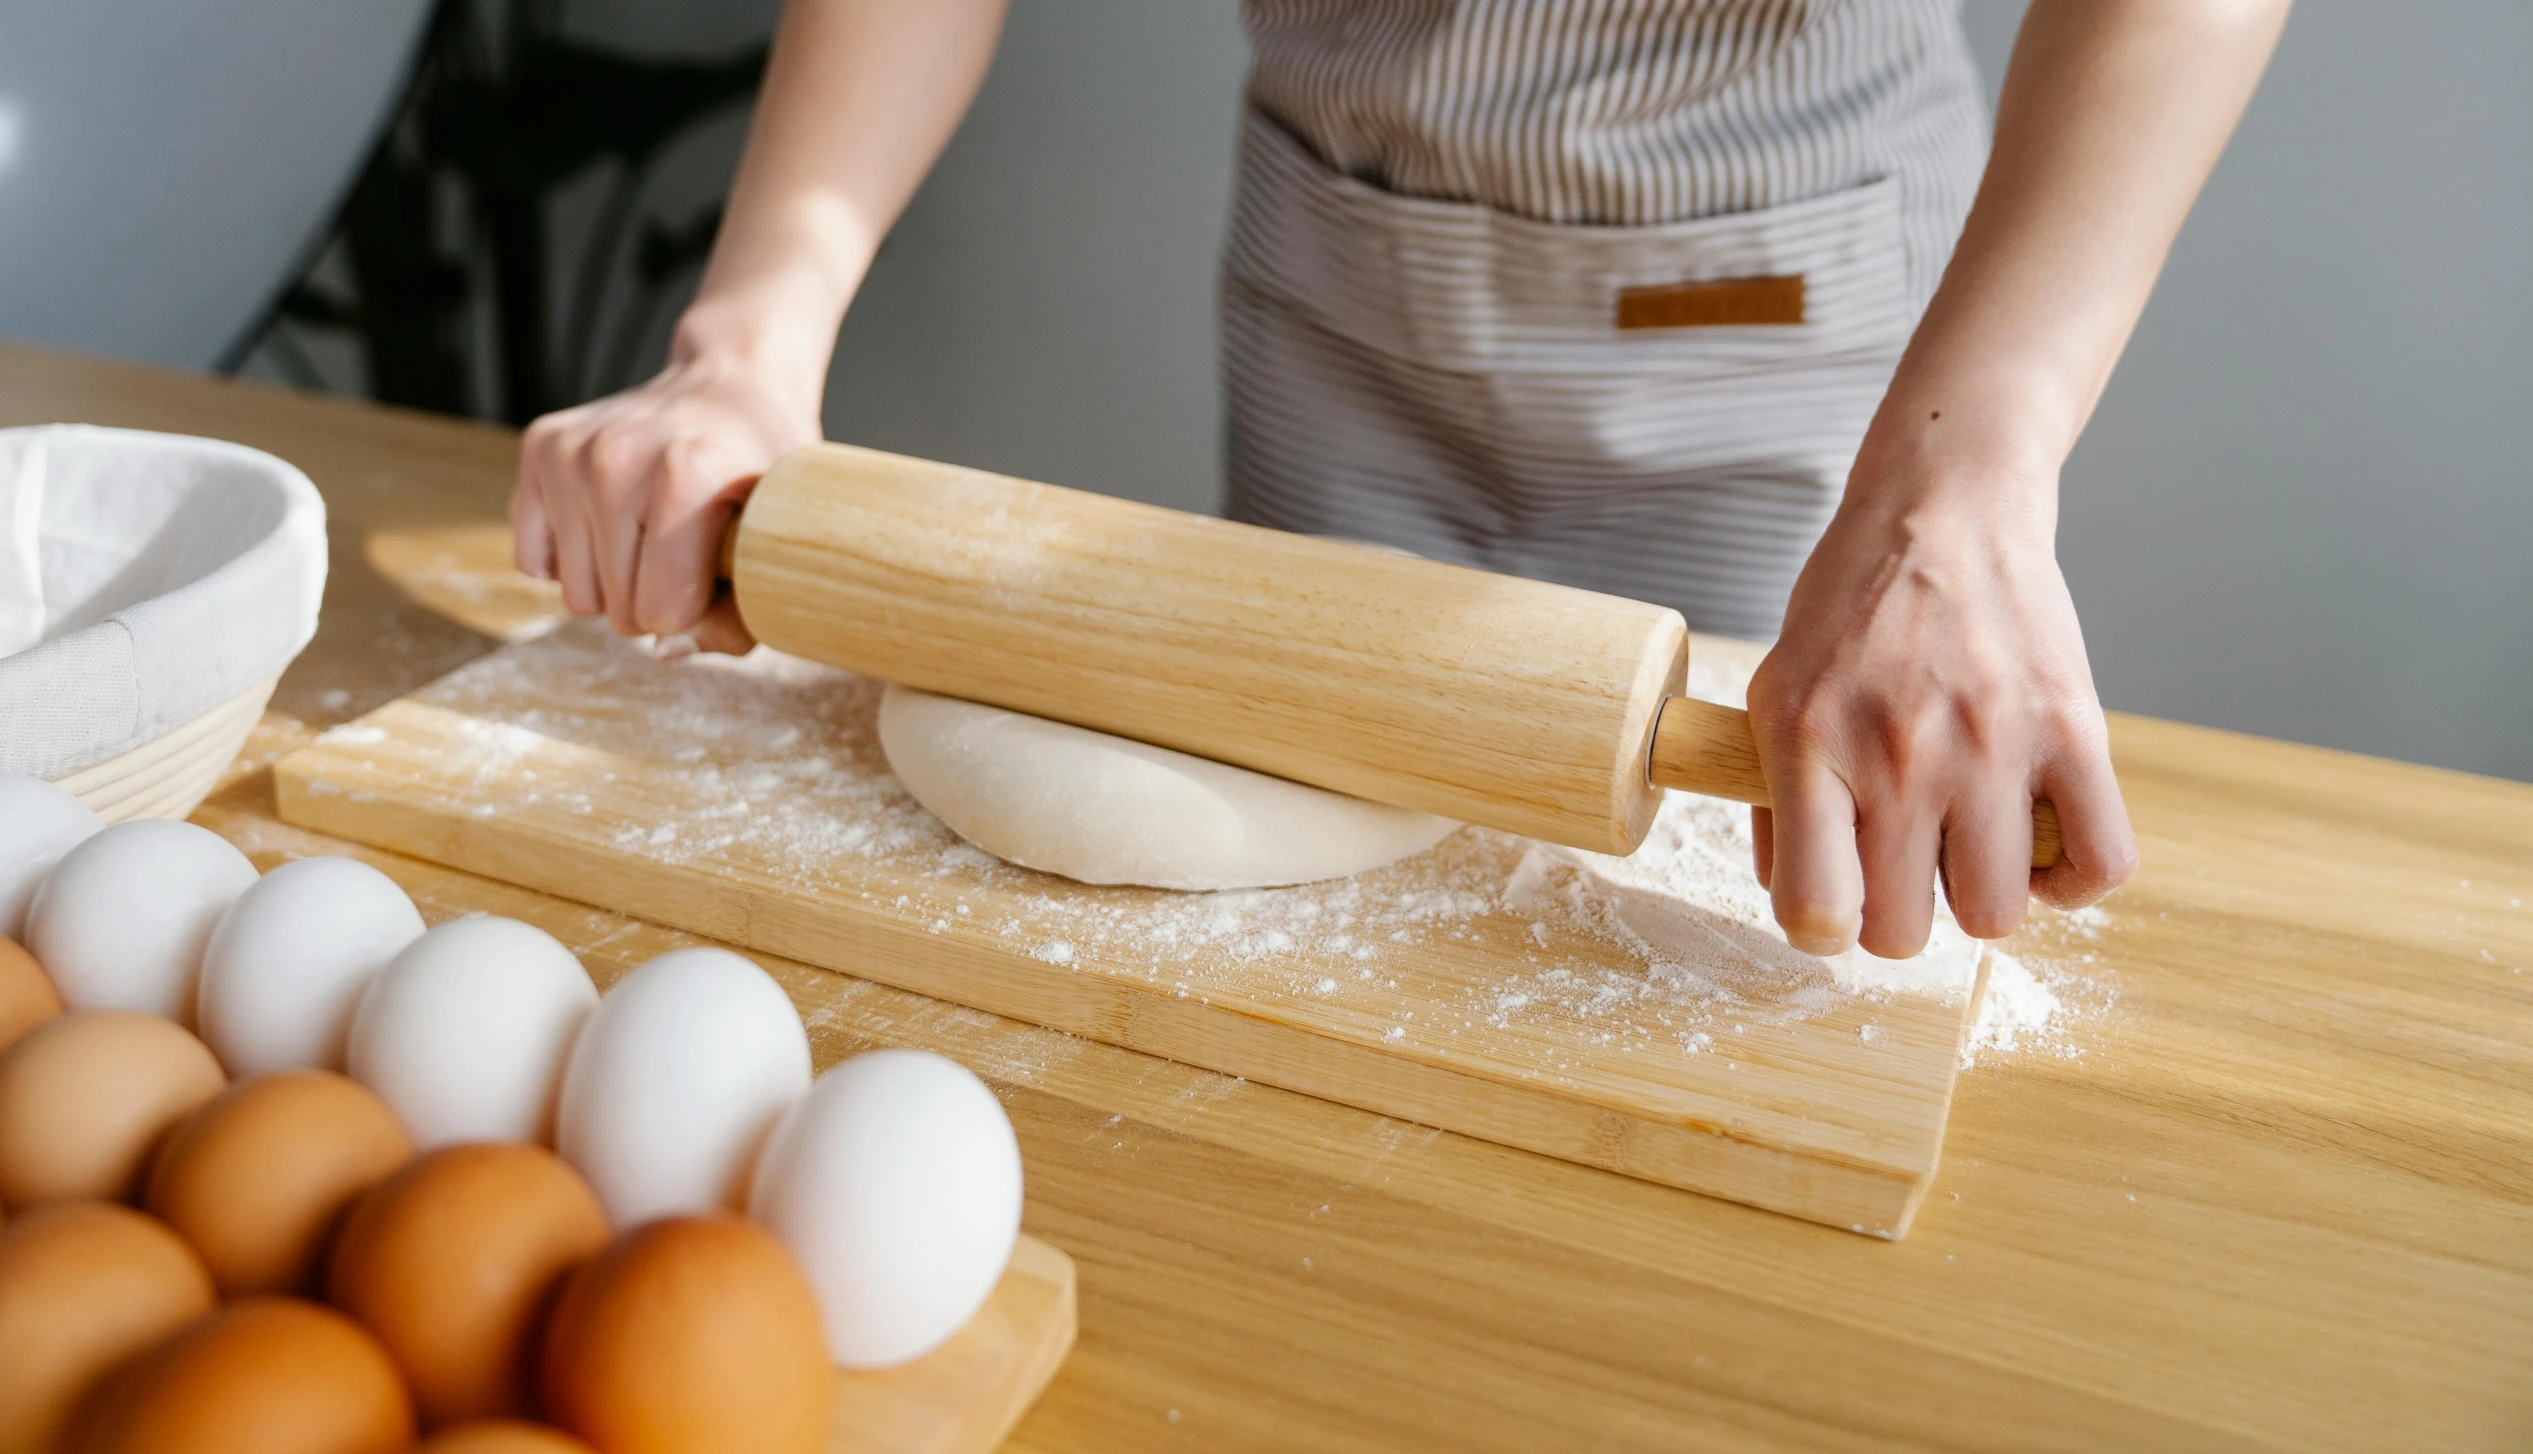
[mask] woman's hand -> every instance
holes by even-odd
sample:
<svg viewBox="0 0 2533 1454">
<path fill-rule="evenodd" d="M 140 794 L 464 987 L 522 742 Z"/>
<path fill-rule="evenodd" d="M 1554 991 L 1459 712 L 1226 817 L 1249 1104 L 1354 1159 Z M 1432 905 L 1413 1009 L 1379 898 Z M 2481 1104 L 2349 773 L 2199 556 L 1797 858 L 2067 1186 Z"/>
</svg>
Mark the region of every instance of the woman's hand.
<svg viewBox="0 0 2533 1454">
<path fill-rule="evenodd" d="M 2073 606 L 2053 555 L 2055 481 L 1979 478 L 1977 472 L 1894 462 L 1876 479 L 1862 461 L 1847 501 L 1799 577 L 1780 642 L 1755 675 L 1748 700 L 1775 808 L 1754 810 L 1756 869 L 1792 942 L 1810 952 L 1834 953 L 1855 942 L 1881 957 L 1912 956 L 1927 943 L 1938 875 L 1963 928 L 1981 938 L 2003 937 L 2021 924 L 2028 893 L 2069 909 L 2095 900 L 2133 873 L 2136 856 Z M 2029 869 L 2033 800 L 2055 804 L 2063 837 L 2062 860 L 2046 872 Z"/>
<path fill-rule="evenodd" d="M 2136 858 L 2074 612 L 2053 555 L 2058 472 L 2095 405 L 2186 213 L 2248 99 L 2284 22 L 2288 0 L 2033 0 L 2003 84 L 1990 163 L 1959 243 L 1864 441 L 1837 516 L 1799 577 L 1779 644 L 1754 678 L 1749 703 L 1774 806 L 1754 816 L 1757 869 L 1793 942 L 1824 953 L 1856 940 L 1880 956 L 1912 955 L 1926 943 L 1939 870 L 1958 919 L 1972 935 L 2000 937 L 2020 924 L 2027 890 L 2066 908 L 2092 901 L 2133 873 Z M 2033 800 L 2053 803 L 2062 833 L 2062 862 L 2042 874 L 2028 869 Z"/>
<path fill-rule="evenodd" d="M 635 389 L 536 420 L 527 433 L 513 512 L 516 560 L 522 571 L 557 579 L 574 614 L 606 617 L 620 633 L 692 634 L 705 650 L 745 651 L 752 643 L 729 598 L 714 599 L 717 553 L 725 524 L 756 479 L 785 451 L 820 438 L 819 395 L 841 319 L 879 244 L 954 129 L 986 72 L 1002 22 L 1005 0 L 787 0 L 713 255 L 661 376 Z"/>
<path fill-rule="evenodd" d="M 566 607 L 578 616 L 604 616 L 621 635 L 690 633 L 702 649 L 744 653 L 753 643 L 727 594 L 716 596 L 718 553 L 725 527 L 757 479 L 783 452 L 821 437 L 815 402 L 795 377 L 782 389 L 744 367 L 687 356 L 644 385 L 536 420 L 526 432 L 512 513 L 517 564 L 523 571 L 560 582 Z"/>
</svg>

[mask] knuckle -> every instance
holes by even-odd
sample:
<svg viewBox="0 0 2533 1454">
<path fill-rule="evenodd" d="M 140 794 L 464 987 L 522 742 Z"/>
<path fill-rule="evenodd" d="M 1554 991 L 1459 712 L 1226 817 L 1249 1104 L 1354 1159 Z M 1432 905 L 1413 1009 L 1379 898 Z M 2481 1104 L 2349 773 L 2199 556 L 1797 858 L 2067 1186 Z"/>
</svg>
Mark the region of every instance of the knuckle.
<svg viewBox="0 0 2533 1454">
<path fill-rule="evenodd" d="M 2107 724 L 2098 703 L 2089 697 L 2060 697 L 2048 703 L 2040 712 L 2040 727 L 2047 737 L 2063 751 L 2071 751 L 2092 755 L 2106 753 L 2108 742 Z"/>
<path fill-rule="evenodd" d="M 675 484 L 684 485 L 700 480 L 706 473 L 706 447 L 690 433 L 669 440 L 661 451 L 662 472 Z"/>
<path fill-rule="evenodd" d="M 1863 732 L 1882 768 L 1894 784 L 1911 785 L 1923 782 L 1943 761 L 1950 738 L 1946 713 L 1939 704 L 1910 702 L 1882 696 L 1866 705 Z"/>
<path fill-rule="evenodd" d="M 649 453 L 647 442 L 632 431 L 619 427 L 601 428 L 592 435 L 585 448 L 585 455 L 595 484 L 603 490 L 619 491 L 638 481 L 645 472 Z"/>
<path fill-rule="evenodd" d="M 1753 720 L 1758 729 L 1779 747 L 1810 756 L 1833 751 L 1846 733 L 1847 720 L 1838 703 L 1816 687 L 1781 691 L 1761 709 L 1754 701 Z"/>
</svg>

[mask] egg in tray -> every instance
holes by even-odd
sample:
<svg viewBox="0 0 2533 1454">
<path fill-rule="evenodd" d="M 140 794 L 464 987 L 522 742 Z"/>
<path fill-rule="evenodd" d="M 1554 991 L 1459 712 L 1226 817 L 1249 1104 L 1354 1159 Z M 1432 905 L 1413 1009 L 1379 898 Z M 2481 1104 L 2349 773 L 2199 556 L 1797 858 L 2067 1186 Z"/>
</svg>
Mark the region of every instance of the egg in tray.
<svg viewBox="0 0 2533 1454">
<path fill-rule="evenodd" d="M 418 1447 L 450 1454 L 823 1450 L 837 1366 L 879 1369 L 912 1361 L 955 1334 L 993 1291 L 1018 1238 L 1022 1166 L 1014 1133 L 992 1091 L 956 1063 L 917 1050 L 872 1051 L 813 1077 L 806 1036 L 782 989 L 749 959 L 714 948 L 680 949 L 634 969 L 601 998 L 571 952 L 532 925 L 477 916 L 429 927 L 393 881 L 353 859 L 300 859 L 262 875 L 221 837 L 189 824 L 146 820 L 106 828 L 65 793 L 32 778 L 0 778 L 0 1444 L 0 1454 L 235 1449 L 267 1454 L 364 1454 Z"/>
</svg>

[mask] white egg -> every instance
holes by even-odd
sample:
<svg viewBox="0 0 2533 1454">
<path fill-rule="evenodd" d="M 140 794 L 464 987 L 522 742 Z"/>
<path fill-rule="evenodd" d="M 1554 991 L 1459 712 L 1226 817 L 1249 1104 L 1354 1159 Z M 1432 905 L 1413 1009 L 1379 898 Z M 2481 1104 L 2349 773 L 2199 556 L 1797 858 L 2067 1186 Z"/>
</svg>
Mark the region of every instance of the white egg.
<svg viewBox="0 0 2533 1454">
<path fill-rule="evenodd" d="M 751 1192 L 750 1215 L 784 1241 L 804 1266 L 818 1297 L 832 1359 L 851 1368 L 888 1367 L 914 1359 L 942 1343 L 966 1323 L 998 1283 L 1018 1236 L 1022 1203 L 1021 1159 L 1014 1131 L 990 1088 L 955 1062 L 921 1050 L 882 1050 L 855 1057 L 832 1068 L 780 1120 L 762 1155 Z"/>
<path fill-rule="evenodd" d="M 68 851 L 104 828 L 102 820 L 70 793 L 48 782 L 27 775 L 0 775 L 0 936 L 23 940 L 28 909 L 42 880 Z"/>
<path fill-rule="evenodd" d="M 105 829 L 73 847 L 45 878 L 28 913 L 26 946 L 51 976 L 67 1007 L 76 1010 L 123 1008 L 193 1024 L 197 973 L 205 945 L 223 912 L 258 879 L 245 855 L 216 833 L 186 822 L 138 819 Z"/>
<path fill-rule="evenodd" d="M 761 968 L 734 952 L 694 947 L 659 956 L 629 973 L 606 993 L 575 1045 L 564 1082 L 557 1120 L 557 1150 L 590 1181 L 613 1226 L 622 1229 L 663 1216 L 719 1210 L 744 1211 L 756 1156 L 779 1115 L 811 1086 L 812 1065 L 806 1034 L 786 993 Z"/>
<path fill-rule="evenodd" d="M 372 979 L 355 1015 L 347 1046 L 346 1070 L 385 1099 L 402 1120 L 418 1152 L 471 1140 L 550 1143 L 557 1089 L 575 1037 L 598 1001 L 596 989 L 571 952 L 546 933 L 522 922 L 496 917 L 471 917 L 440 924 L 409 945 Z"/>
<path fill-rule="evenodd" d="M 233 1078 L 296 1069 L 342 1069 L 350 1027 L 364 989 L 383 966 L 424 933 L 423 919 L 403 890 L 379 870 L 347 857 L 312 857 L 282 864 L 263 876 L 222 916 L 204 951 L 197 993 L 198 1030 Z"/>
</svg>

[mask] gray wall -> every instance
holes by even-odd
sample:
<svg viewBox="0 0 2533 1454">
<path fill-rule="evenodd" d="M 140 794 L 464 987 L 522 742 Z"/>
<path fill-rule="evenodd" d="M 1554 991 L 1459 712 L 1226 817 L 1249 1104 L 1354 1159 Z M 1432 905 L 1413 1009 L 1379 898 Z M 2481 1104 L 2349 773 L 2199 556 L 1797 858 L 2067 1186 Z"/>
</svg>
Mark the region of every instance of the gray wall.
<svg viewBox="0 0 2533 1454">
<path fill-rule="evenodd" d="M 2102 405 L 2064 474 L 2061 549 L 2105 699 L 2121 708 L 2530 780 L 2533 776 L 2533 8 L 2519 0 L 2442 0 L 2418 5 L 2304 4 L 2294 12 L 2271 70 L 2190 221 Z M 2000 72 L 2020 5 L 1972 0 L 1973 35 L 1991 76 Z"/>
<path fill-rule="evenodd" d="M 147 0 L 0 0 L 0 334 L 196 368 L 209 366 L 290 277 L 363 156 L 395 93 L 427 7 L 419 0 L 226 0 L 218 5 Z"/>
<path fill-rule="evenodd" d="M 2272 72 L 2181 241 L 2126 360 L 2067 471 L 2061 545 L 2106 700 L 2121 708 L 2533 780 L 2533 83 L 2533 8 L 2515 0 L 2442 0 L 2422 6 L 2306 5 L 2298 10 Z M 1210 291 L 1243 53 L 1230 0 L 1020 0 L 985 96 L 889 246 L 846 327 L 827 418 L 835 436 L 1188 507 L 1209 506 L 1217 492 Z M 2021 9 L 2013 0 L 1970 0 L 1973 39 L 1995 75 Z"/>
<path fill-rule="evenodd" d="M 827 396 L 827 429 L 838 438 L 1201 511 L 1219 500 L 1212 274 L 1229 196 L 1230 153 L 1246 56 L 1231 0 L 1017 0 L 985 90 L 933 175 L 891 237 L 845 324 Z"/>
</svg>

